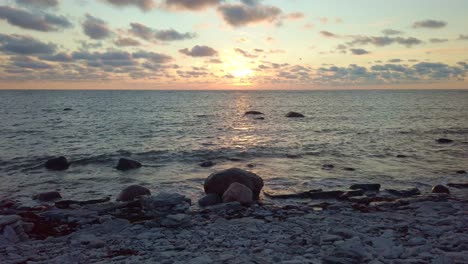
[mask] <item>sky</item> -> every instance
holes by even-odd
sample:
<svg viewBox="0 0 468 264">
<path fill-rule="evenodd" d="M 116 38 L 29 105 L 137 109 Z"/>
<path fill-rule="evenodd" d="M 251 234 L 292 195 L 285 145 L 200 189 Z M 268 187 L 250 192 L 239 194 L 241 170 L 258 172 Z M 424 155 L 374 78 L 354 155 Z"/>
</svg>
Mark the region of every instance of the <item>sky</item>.
<svg viewBox="0 0 468 264">
<path fill-rule="evenodd" d="M 468 71 L 468 1 L 462 0 L 287 0 L 0 0 L 0 89 L 240 89 L 467 89 L 468 83 L 465 79 Z"/>
</svg>

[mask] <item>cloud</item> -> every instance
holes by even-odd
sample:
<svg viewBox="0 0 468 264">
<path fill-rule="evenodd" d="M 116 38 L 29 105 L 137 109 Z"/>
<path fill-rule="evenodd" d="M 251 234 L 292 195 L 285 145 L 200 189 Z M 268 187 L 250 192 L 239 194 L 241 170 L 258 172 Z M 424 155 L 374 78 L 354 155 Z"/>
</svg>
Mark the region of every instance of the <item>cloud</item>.
<svg viewBox="0 0 468 264">
<path fill-rule="evenodd" d="M 185 33 L 181 33 L 173 29 L 162 30 L 158 30 L 150 28 L 142 24 L 138 23 L 131 23 L 130 26 L 131 26 L 130 33 L 145 40 L 150 41 L 179 41 L 188 39 L 192 39 L 196 37 L 196 34 L 187 32 Z"/>
<path fill-rule="evenodd" d="M 217 51 L 210 47 L 206 46 L 201 46 L 197 45 L 193 47 L 190 50 L 186 48 L 184 49 L 180 49 L 179 52 L 188 56 L 195 57 L 202 57 L 215 56 L 219 53 Z"/>
<path fill-rule="evenodd" d="M 252 54 L 246 51 L 239 48 L 237 48 L 233 49 L 238 53 L 242 55 L 247 58 L 256 58 L 259 56 L 256 54 Z M 258 52 L 264 51 L 262 50 L 260 51 L 255 51 Z"/>
<path fill-rule="evenodd" d="M 460 34 L 458 38 L 458 40 L 468 40 L 468 34 L 466 35 Z"/>
<path fill-rule="evenodd" d="M 359 49 L 351 49 L 349 50 L 353 53 L 352 54 L 356 55 L 360 55 L 369 54 L 370 52 L 363 49 L 357 48 Z"/>
<path fill-rule="evenodd" d="M 71 62 L 73 59 L 73 57 L 69 54 L 62 52 L 61 53 L 53 54 L 47 54 L 38 56 L 39 59 L 47 61 L 60 62 Z"/>
<path fill-rule="evenodd" d="M 20 68 L 24 68 L 37 70 L 48 69 L 53 68 L 50 64 L 39 61 L 31 58 L 27 56 L 16 56 L 10 59 L 13 63 L 13 65 Z"/>
<path fill-rule="evenodd" d="M 401 31 L 396 30 L 392 29 L 386 29 L 382 30 L 382 32 L 383 34 L 388 36 L 393 35 L 400 35 L 404 33 Z"/>
<path fill-rule="evenodd" d="M 320 34 L 325 37 L 332 38 L 337 37 L 339 36 L 335 34 L 328 31 L 320 31 Z"/>
<path fill-rule="evenodd" d="M 402 62 L 402 60 L 400 59 L 391 59 L 389 60 L 388 61 L 388 62 L 397 63 Z"/>
<path fill-rule="evenodd" d="M 0 50 L 7 53 L 12 54 L 20 54 L 24 55 L 39 54 L 51 54 L 56 52 L 57 46 L 51 43 L 45 43 L 35 39 L 29 36 L 19 35 L 14 34 L 12 35 L 0 34 Z"/>
<path fill-rule="evenodd" d="M 104 39 L 109 37 L 110 36 L 112 32 L 107 23 L 104 21 L 100 19 L 87 14 L 85 22 L 82 25 L 84 31 L 87 36 L 93 39 L 98 40 Z"/>
<path fill-rule="evenodd" d="M 158 64 L 167 63 L 171 61 L 172 61 L 172 57 L 164 54 L 151 52 L 142 51 L 138 51 L 140 52 L 133 53 L 133 57 L 138 59 L 143 58 L 147 59 L 154 63 L 160 63 Z"/>
<path fill-rule="evenodd" d="M 139 8 L 143 11 L 148 11 L 154 8 L 156 4 L 155 3 L 153 0 L 103 0 L 106 2 L 112 5 L 119 7 L 131 6 L 135 6 Z"/>
<path fill-rule="evenodd" d="M 222 0 L 165 0 L 165 5 L 171 8 L 173 8 L 181 10 L 201 10 L 211 6 L 215 6 L 219 5 Z"/>
<path fill-rule="evenodd" d="M 127 46 L 139 46 L 140 44 L 141 43 L 136 40 L 131 38 L 118 38 L 114 43 L 118 46 L 124 47 Z"/>
<path fill-rule="evenodd" d="M 40 8 L 48 8 L 55 7 L 59 5 L 59 1 L 57 0 L 16 0 L 16 3 L 20 4 L 18 5 L 30 6 Z"/>
<path fill-rule="evenodd" d="M 448 42 L 448 39 L 432 38 L 428 40 L 432 43 L 441 43 Z"/>
<path fill-rule="evenodd" d="M 104 68 L 108 66 L 119 67 L 138 66 L 140 61 L 138 60 L 143 59 L 143 63 L 159 64 L 163 64 L 172 61 L 172 57 L 167 55 L 158 53 L 143 51 L 139 51 L 131 53 L 124 51 L 112 50 L 104 52 L 96 52 L 80 51 L 76 51 L 72 53 L 72 57 L 74 61 L 82 61 L 86 62 L 86 65 L 90 67 L 97 67 Z"/>
<path fill-rule="evenodd" d="M 224 62 L 219 59 L 217 59 L 213 58 L 215 59 L 211 59 L 207 61 L 206 62 L 206 63 L 219 64 L 223 63 Z"/>
<path fill-rule="evenodd" d="M 298 20 L 304 18 L 304 13 L 300 12 L 295 12 L 287 14 L 282 17 L 283 19 L 294 20 Z"/>
<path fill-rule="evenodd" d="M 447 24 L 446 22 L 442 21 L 435 20 L 429 19 L 430 20 L 418 21 L 413 24 L 413 28 L 433 28 L 431 29 L 441 28 L 445 27 Z"/>
<path fill-rule="evenodd" d="M 282 12 L 282 10 L 274 6 L 257 5 L 253 6 L 233 4 L 226 4 L 219 7 L 218 10 L 221 14 L 225 22 L 230 25 L 236 27 L 244 26 L 250 24 L 265 22 L 270 22 L 278 21 Z"/>
<path fill-rule="evenodd" d="M 9 24 L 23 28 L 33 30 L 47 32 L 53 31 L 57 31 L 64 28 L 68 28 L 72 26 L 71 22 L 67 21 L 69 20 L 63 16 L 59 16 L 48 14 L 35 14 L 25 10 L 10 7 L 6 6 L 0 6 L 0 19 L 6 20 Z"/>
<path fill-rule="evenodd" d="M 365 45 L 370 44 L 381 47 L 384 46 L 390 45 L 395 43 L 409 47 L 411 47 L 415 45 L 418 45 L 423 43 L 423 41 L 413 37 L 403 38 L 405 37 L 391 37 L 385 36 L 381 37 L 371 36 L 354 36 L 352 41 L 348 43 L 347 44 L 351 46 L 358 45 Z"/>
</svg>

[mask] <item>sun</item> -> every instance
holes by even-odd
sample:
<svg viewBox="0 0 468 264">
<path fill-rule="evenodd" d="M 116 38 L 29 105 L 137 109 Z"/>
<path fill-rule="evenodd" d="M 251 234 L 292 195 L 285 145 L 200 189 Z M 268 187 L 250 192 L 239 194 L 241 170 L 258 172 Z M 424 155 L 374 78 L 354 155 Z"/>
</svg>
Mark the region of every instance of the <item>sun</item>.
<svg viewBox="0 0 468 264">
<path fill-rule="evenodd" d="M 236 78 L 243 78 L 248 76 L 252 74 L 252 70 L 247 68 L 243 69 L 238 69 L 231 71 L 231 74 Z"/>
</svg>

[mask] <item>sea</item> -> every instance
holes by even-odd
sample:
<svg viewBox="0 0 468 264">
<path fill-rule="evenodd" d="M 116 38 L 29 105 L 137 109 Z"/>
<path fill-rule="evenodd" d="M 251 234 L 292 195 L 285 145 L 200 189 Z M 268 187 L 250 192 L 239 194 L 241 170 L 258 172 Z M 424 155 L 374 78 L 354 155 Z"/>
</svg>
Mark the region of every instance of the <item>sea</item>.
<svg viewBox="0 0 468 264">
<path fill-rule="evenodd" d="M 203 196 L 203 182 L 211 173 L 233 167 L 249 170 L 262 177 L 265 184 L 264 190 L 273 193 L 293 193 L 312 189 L 343 190 L 355 183 L 380 183 L 383 189 L 391 188 L 404 189 L 415 187 L 428 192 L 433 185 L 451 182 L 468 182 L 468 174 L 457 174 L 458 170 L 468 170 L 468 90 L 397 90 L 289 91 L 187 91 L 1 90 L 0 98 L 0 197 L 32 203 L 31 195 L 41 192 L 58 190 L 65 199 L 83 200 L 107 197 L 114 199 L 124 187 L 134 184 L 146 186 L 153 192 L 178 192 L 195 200 Z M 72 163 L 67 171 L 48 171 L 43 165 L 49 158 L 63 155 Z M 119 158 L 129 158 L 142 162 L 143 168 L 124 172 L 114 169 Z M 262 111 L 264 120 L 243 114 L 248 110 Z M 301 112 L 306 118 L 288 118 L 284 115 L 291 111 Z M 455 142 L 449 144 L 438 144 L 437 138 L 449 138 Z M 216 164 L 206 169 L 198 164 L 210 160 Z M 334 165 L 332 169 L 323 169 L 326 164 Z"/>
</svg>

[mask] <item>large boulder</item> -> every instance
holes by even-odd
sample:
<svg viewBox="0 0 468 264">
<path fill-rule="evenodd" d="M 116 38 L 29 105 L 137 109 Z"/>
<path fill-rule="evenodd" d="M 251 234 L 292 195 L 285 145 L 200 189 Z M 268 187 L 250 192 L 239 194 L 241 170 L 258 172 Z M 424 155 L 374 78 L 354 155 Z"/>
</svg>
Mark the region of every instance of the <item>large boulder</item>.
<svg viewBox="0 0 468 264">
<path fill-rule="evenodd" d="M 225 170 L 211 174 L 204 182 L 204 189 L 206 194 L 213 193 L 222 196 L 232 183 L 236 182 L 244 185 L 252 191 L 253 195 L 253 199 L 258 199 L 262 188 L 264 184 L 262 178 L 255 174 L 254 173 L 237 168 L 231 168 L 226 170 Z"/>
<path fill-rule="evenodd" d="M 443 193 L 450 194 L 450 192 L 448 188 L 442 185 L 437 185 L 433 187 L 431 191 L 433 193 Z"/>
<path fill-rule="evenodd" d="M 67 159 L 63 156 L 61 156 L 59 157 L 47 160 L 45 164 L 45 167 L 50 170 L 54 170 L 58 171 L 65 170 L 69 168 L 70 164 Z"/>
<path fill-rule="evenodd" d="M 123 158 L 120 158 L 116 167 L 117 170 L 126 171 L 128 170 L 140 168 L 143 165 L 139 162 L 134 160 Z"/>
<path fill-rule="evenodd" d="M 301 118 L 306 117 L 303 114 L 295 112 L 290 112 L 286 114 L 286 117 L 293 118 Z"/>
<path fill-rule="evenodd" d="M 37 194 L 33 196 L 34 201 L 35 200 L 38 200 L 42 202 L 47 202 L 59 199 L 63 198 L 62 197 L 60 193 L 56 191 L 52 191 L 50 192 L 46 192 Z"/>
<path fill-rule="evenodd" d="M 117 198 L 117 201 L 131 201 L 138 197 L 145 195 L 151 195 L 151 194 L 150 190 L 142 186 L 138 185 L 132 185 L 123 189 L 120 193 Z"/>
<path fill-rule="evenodd" d="M 248 204 L 253 202 L 253 194 L 251 189 L 244 185 L 240 183 L 234 181 L 224 193 L 222 197 L 223 202 L 227 203 L 230 202 L 239 202 L 242 204 Z"/>
</svg>

